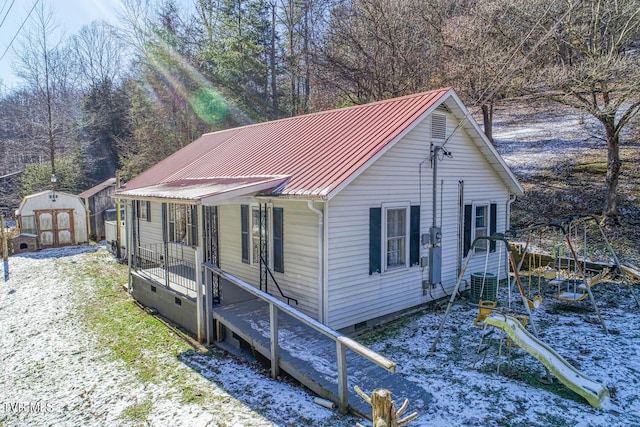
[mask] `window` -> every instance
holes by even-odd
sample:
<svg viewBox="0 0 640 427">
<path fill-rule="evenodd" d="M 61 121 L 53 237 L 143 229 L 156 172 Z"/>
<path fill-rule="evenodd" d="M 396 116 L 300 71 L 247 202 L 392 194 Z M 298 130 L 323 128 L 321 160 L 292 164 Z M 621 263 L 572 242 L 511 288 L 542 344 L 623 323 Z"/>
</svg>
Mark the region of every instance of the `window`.
<svg viewBox="0 0 640 427">
<path fill-rule="evenodd" d="M 479 237 L 483 237 L 488 235 L 488 206 L 484 205 L 475 206 L 474 233 L 474 239 Z M 477 242 L 474 248 L 476 253 L 483 252 L 487 251 L 488 244 L 488 240 L 481 240 Z"/>
<path fill-rule="evenodd" d="M 284 219 L 283 208 L 272 208 L 267 205 L 263 205 L 262 209 L 257 205 L 241 205 L 241 242 L 242 262 L 254 265 L 260 265 L 260 254 L 267 260 L 275 272 L 284 272 Z M 261 252 L 261 242 L 264 246 Z M 267 254 L 263 253 L 266 249 Z"/>
<path fill-rule="evenodd" d="M 191 246 L 198 246 L 197 235 L 197 206 L 188 205 L 168 204 L 168 233 L 169 241 L 172 242 L 180 243 Z"/>
<path fill-rule="evenodd" d="M 267 238 L 268 236 L 268 216 L 266 208 L 261 210 L 258 206 L 252 206 L 251 213 L 251 242 L 252 264 L 259 265 L 261 255 L 265 257 L 261 250 L 261 243 L 264 242 L 268 246 Z M 262 227 L 261 224 L 265 224 Z"/>
<path fill-rule="evenodd" d="M 149 222 L 150 220 L 151 222 L 150 202 L 148 201 L 139 201 L 138 204 L 138 215 L 140 219 L 144 219 Z"/>
<path fill-rule="evenodd" d="M 398 267 L 402 267 L 406 265 L 407 219 L 407 208 L 392 208 L 386 210 L 386 269 Z"/>
<path fill-rule="evenodd" d="M 407 203 L 395 203 L 393 204 L 385 204 L 381 207 L 370 208 L 369 217 L 369 274 L 376 274 L 381 272 L 419 264 L 420 248 L 420 206 L 411 206 Z"/>
<path fill-rule="evenodd" d="M 497 204 L 493 203 L 478 203 L 471 205 L 464 205 L 464 243 L 463 256 L 467 256 L 473 242 L 477 237 L 490 236 L 496 233 L 497 229 Z M 488 249 L 491 253 L 496 251 L 496 242 L 484 239 L 477 242 L 474 248 L 474 253 L 486 253 Z"/>
</svg>

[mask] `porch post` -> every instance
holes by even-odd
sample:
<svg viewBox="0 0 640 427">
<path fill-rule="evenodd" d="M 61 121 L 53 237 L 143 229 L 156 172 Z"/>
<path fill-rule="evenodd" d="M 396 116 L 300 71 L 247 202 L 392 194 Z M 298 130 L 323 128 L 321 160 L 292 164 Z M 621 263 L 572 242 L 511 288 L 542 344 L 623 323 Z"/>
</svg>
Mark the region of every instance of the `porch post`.
<svg viewBox="0 0 640 427">
<path fill-rule="evenodd" d="M 195 258 L 195 266 L 194 270 L 197 293 L 197 302 L 196 306 L 197 310 L 197 323 L 198 341 L 203 342 L 204 340 L 205 328 L 203 300 L 203 295 L 202 266 L 204 241 L 203 214 L 203 209 L 201 205 L 197 205 L 193 207 L 196 209 L 197 234 Z M 209 292 L 207 289 L 206 293 L 208 296 Z"/>
<path fill-rule="evenodd" d="M 126 207 L 127 217 L 125 230 L 126 230 L 127 239 L 127 243 L 128 277 L 127 289 L 130 293 L 132 290 L 132 265 L 134 252 L 135 248 L 134 247 L 135 242 L 134 233 L 135 229 L 134 220 L 135 215 L 134 212 L 135 205 L 135 201 L 129 201 Z"/>
<path fill-rule="evenodd" d="M 197 326 L 197 338 L 199 342 L 203 342 L 203 326 L 202 317 L 203 305 L 202 276 L 200 273 L 201 261 L 201 257 L 200 248 L 198 247 L 195 252 L 195 266 L 194 271 L 197 294 L 196 306 Z"/>
</svg>

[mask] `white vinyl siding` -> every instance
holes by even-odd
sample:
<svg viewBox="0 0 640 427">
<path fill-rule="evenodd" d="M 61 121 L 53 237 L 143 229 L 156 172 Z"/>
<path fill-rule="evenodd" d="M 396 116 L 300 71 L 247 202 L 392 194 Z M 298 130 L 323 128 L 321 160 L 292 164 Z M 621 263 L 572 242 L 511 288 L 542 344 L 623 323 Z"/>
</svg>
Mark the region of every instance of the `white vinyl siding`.
<svg viewBox="0 0 640 427">
<path fill-rule="evenodd" d="M 141 244 L 147 244 L 162 243 L 163 236 L 162 233 L 162 204 L 155 202 L 149 202 L 150 220 L 139 221 L 139 239 Z M 143 204 L 146 202 L 140 202 Z"/>
<path fill-rule="evenodd" d="M 463 217 L 459 204 L 459 182 L 464 181 L 464 205 L 476 200 L 489 200 L 497 205 L 497 230 L 504 230 L 504 215 L 509 193 L 504 183 L 497 175 L 464 130 L 460 128 L 453 133 L 457 122 L 452 114 L 439 112 L 435 114 L 447 114 L 446 133 L 450 137 L 445 148 L 453 155 L 438 161 L 436 224 L 442 227 L 442 286 L 423 293 L 422 281 L 428 277 L 428 271 L 415 267 L 387 271 L 382 274 L 369 274 L 369 209 L 404 199 L 411 205 L 420 205 L 420 234 L 428 233 L 432 222 L 432 172 L 430 158 L 432 123 L 430 116 L 426 118 L 329 202 L 328 231 L 328 302 L 327 325 L 338 329 L 406 309 L 430 300 L 447 296 L 456 284 L 460 235 L 459 224 Z M 484 266 L 477 258 L 472 261 L 467 273 L 471 273 Z M 420 245 L 420 256 L 428 256 L 428 246 Z M 491 254 L 490 265 L 495 265 L 495 254 Z"/>
<path fill-rule="evenodd" d="M 299 305 L 292 305 L 315 319 L 319 318 L 318 235 L 318 215 L 307 208 L 307 202 L 279 201 L 272 205 L 283 209 L 283 250 L 285 262 L 285 273 L 272 271 L 284 293 L 288 296 L 299 299 Z M 241 241 L 241 220 L 239 204 L 219 205 L 219 228 L 220 268 L 258 287 L 260 283 L 259 267 L 242 262 Z M 269 281 L 270 291 L 277 298 L 278 292 Z M 273 259 L 272 252 L 269 259 Z"/>
</svg>

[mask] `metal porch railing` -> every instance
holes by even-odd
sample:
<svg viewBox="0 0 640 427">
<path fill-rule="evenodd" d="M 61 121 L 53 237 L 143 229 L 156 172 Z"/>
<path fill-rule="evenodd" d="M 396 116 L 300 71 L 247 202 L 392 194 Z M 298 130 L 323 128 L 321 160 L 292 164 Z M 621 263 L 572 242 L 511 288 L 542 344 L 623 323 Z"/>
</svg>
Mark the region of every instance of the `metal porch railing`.
<svg viewBox="0 0 640 427">
<path fill-rule="evenodd" d="M 156 244 L 137 245 L 133 264 L 136 271 L 142 274 L 152 275 L 161 280 L 166 286 L 176 290 L 174 285 L 177 285 L 195 293 L 197 292 L 196 281 L 196 272 L 195 263 L 185 258 L 185 251 L 190 252 L 194 251 L 191 247 L 184 248 L 183 245 L 156 243 Z"/>
</svg>

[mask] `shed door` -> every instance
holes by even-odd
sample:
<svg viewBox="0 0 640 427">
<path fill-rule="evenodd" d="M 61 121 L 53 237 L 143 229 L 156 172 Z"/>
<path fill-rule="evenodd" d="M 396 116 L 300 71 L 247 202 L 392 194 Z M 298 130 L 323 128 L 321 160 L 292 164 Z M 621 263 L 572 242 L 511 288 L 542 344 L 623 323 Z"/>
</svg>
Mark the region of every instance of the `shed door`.
<svg viewBox="0 0 640 427">
<path fill-rule="evenodd" d="M 36 222 L 40 244 L 43 247 L 53 247 L 74 244 L 74 232 L 73 209 L 55 209 L 53 210 L 43 210 L 35 211 Z"/>
</svg>

